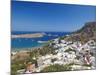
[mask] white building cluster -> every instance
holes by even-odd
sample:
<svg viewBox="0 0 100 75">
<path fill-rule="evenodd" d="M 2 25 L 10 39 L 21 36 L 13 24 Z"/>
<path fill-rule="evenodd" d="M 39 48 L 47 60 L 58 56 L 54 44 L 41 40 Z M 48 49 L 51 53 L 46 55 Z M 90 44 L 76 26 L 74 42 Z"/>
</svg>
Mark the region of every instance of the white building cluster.
<svg viewBox="0 0 100 75">
<path fill-rule="evenodd" d="M 96 45 L 94 40 L 91 40 L 84 44 L 80 44 L 82 43 L 79 41 L 75 42 L 62 40 L 56 39 L 54 39 L 53 43 L 52 43 L 49 45 L 53 47 L 57 50 L 55 50 L 56 54 L 55 55 L 51 54 L 40 57 L 39 56 L 38 63 L 39 67 L 44 66 L 46 66 L 56 64 L 62 65 L 69 64 L 73 63 L 72 68 L 72 70 L 75 70 L 80 69 L 78 70 L 85 69 L 95 69 L 95 57 Z M 89 66 L 82 66 L 84 65 L 91 65 Z M 56 60 L 52 62 L 53 59 L 54 59 Z M 42 67 L 41 70 L 43 69 Z"/>
</svg>

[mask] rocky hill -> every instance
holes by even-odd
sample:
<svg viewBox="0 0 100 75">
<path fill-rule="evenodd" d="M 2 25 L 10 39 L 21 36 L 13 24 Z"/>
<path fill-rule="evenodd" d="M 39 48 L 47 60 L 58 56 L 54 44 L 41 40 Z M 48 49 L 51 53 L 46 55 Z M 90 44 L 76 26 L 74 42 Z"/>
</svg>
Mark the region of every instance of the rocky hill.
<svg viewBox="0 0 100 75">
<path fill-rule="evenodd" d="M 80 29 L 74 32 L 69 36 L 64 38 L 66 40 L 78 41 L 82 41 L 80 42 L 84 43 L 90 40 L 95 40 L 96 42 L 96 22 L 87 22 L 89 23 L 85 23 L 85 25 Z"/>
</svg>

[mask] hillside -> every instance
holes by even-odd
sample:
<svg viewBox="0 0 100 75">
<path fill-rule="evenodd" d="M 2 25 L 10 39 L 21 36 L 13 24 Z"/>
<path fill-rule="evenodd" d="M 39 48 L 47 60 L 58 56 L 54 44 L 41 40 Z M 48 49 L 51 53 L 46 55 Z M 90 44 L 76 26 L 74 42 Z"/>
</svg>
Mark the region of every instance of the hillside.
<svg viewBox="0 0 100 75">
<path fill-rule="evenodd" d="M 95 40 L 96 42 L 96 22 L 87 22 L 89 23 L 85 23 L 85 24 L 81 29 L 74 32 L 73 33 L 73 34 L 69 36 L 64 38 L 66 40 L 79 41 L 83 42 L 84 43 L 90 40 Z"/>
</svg>

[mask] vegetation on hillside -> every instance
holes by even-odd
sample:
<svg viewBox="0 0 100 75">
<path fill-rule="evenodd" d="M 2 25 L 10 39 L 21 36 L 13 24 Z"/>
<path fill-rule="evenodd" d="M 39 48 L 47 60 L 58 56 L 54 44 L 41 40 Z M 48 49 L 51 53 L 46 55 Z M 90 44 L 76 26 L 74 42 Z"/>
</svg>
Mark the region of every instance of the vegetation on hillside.
<svg viewBox="0 0 100 75">
<path fill-rule="evenodd" d="M 56 65 L 51 65 L 47 67 L 46 67 L 40 72 L 55 72 L 66 71 L 70 71 L 71 69 L 72 68 L 68 65 L 64 65 L 54 64 Z"/>
</svg>

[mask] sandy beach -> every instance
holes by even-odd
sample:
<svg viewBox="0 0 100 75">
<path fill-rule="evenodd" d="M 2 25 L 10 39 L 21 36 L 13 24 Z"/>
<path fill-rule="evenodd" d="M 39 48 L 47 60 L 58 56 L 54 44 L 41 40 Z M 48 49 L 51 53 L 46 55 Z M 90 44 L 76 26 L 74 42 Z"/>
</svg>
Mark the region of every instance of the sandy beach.
<svg viewBox="0 0 100 75">
<path fill-rule="evenodd" d="M 31 34 L 22 34 L 16 35 L 12 35 L 11 38 L 33 38 L 42 37 L 46 34 L 44 33 L 33 33 Z"/>
</svg>

